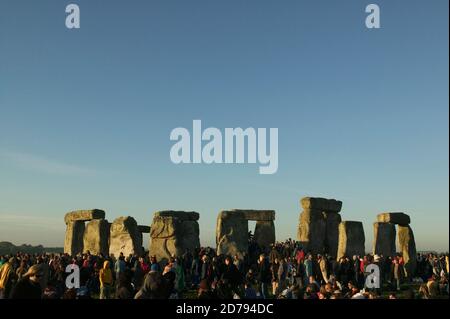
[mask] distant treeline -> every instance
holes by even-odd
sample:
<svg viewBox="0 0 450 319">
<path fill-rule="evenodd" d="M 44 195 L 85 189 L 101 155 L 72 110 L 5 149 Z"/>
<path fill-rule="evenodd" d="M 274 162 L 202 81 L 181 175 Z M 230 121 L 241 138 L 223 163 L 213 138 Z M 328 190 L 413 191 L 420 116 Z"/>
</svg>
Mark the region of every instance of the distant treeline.
<svg viewBox="0 0 450 319">
<path fill-rule="evenodd" d="M 31 254 L 52 253 L 62 253 L 64 248 L 60 247 L 45 247 L 41 245 L 35 246 L 23 244 L 24 245 L 17 246 L 13 244 L 10 242 L 0 242 L 0 255 L 8 255 L 15 254 L 19 252 Z"/>
</svg>

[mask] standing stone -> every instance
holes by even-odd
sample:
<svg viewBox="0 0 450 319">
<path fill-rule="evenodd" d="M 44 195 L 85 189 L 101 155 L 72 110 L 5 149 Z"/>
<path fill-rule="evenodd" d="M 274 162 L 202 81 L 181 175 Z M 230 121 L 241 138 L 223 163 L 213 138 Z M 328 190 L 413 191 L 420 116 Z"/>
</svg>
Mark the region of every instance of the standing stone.
<svg viewBox="0 0 450 319">
<path fill-rule="evenodd" d="M 336 259 L 337 255 L 339 237 L 339 225 L 341 222 L 341 217 L 338 213 L 330 212 L 325 212 L 323 213 L 326 223 L 325 249 L 326 253 Z"/>
<path fill-rule="evenodd" d="M 222 211 L 217 218 L 216 235 L 217 255 L 239 256 L 239 258 L 243 258 L 244 254 L 248 254 L 248 222 L 243 213 L 239 211 Z"/>
<path fill-rule="evenodd" d="M 339 213 L 342 207 L 342 202 L 334 199 L 330 199 L 315 197 L 306 197 L 301 199 L 301 205 L 303 209 L 302 213 L 300 214 L 297 238 L 300 243 L 306 251 L 316 254 L 320 254 L 327 253 L 333 256 L 337 254 L 338 226 L 341 220 Z"/>
<path fill-rule="evenodd" d="M 89 251 L 91 254 L 96 255 L 102 254 L 106 257 L 109 253 L 109 243 L 110 229 L 110 225 L 107 220 L 103 219 L 94 219 L 87 223 L 84 233 L 83 246 L 84 253 L 85 252 Z"/>
<path fill-rule="evenodd" d="M 257 210 L 235 209 L 233 210 L 223 211 L 218 215 L 216 227 L 216 235 L 217 255 L 237 256 L 242 259 L 248 252 L 249 235 L 248 226 L 248 221 L 251 220 L 257 221 L 257 226 L 258 230 L 255 229 L 255 235 L 258 241 L 259 241 L 264 245 L 275 240 L 275 231 L 273 221 L 275 218 L 275 211 L 271 210 Z M 269 238 L 263 238 L 266 234 Z"/>
<path fill-rule="evenodd" d="M 365 254 L 365 238 L 363 226 L 362 222 L 352 221 L 344 221 L 339 224 L 339 243 L 337 257 L 338 261 L 342 257 L 346 256 L 351 258 L 353 255 L 362 256 Z"/>
<path fill-rule="evenodd" d="M 297 236 L 300 243 L 306 251 L 316 254 L 323 254 L 325 250 L 326 230 L 326 221 L 323 214 L 319 210 L 304 209 L 300 216 L 299 227 Z"/>
<path fill-rule="evenodd" d="M 270 247 L 270 245 L 275 243 L 275 229 L 274 222 L 272 221 L 257 221 L 256 224 L 254 234 L 254 239 L 257 244 L 261 247 L 268 248 Z"/>
<path fill-rule="evenodd" d="M 382 255 L 385 257 L 392 257 L 396 255 L 396 243 L 395 245 L 396 233 L 395 224 L 390 223 L 376 222 L 374 225 L 374 239 L 373 254 Z"/>
<path fill-rule="evenodd" d="M 413 232 L 410 226 L 398 226 L 398 238 L 399 248 L 402 253 L 403 258 L 405 265 L 406 275 L 410 280 L 414 276 L 417 266 L 417 255 L 415 241 Z"/>
<path fill-rule="evenodd" d="M 85 225 L 84 221 L 74 220 L 76 221 L 68 221 L 67 226 L 65 237 L 64 249 L 64 253 L 71 255 L 69 256 L 74 256 L 78 254 L 83 252 L 83 237 L 85 229 Z"/>
<path fill-rule="evenodd" d="M 199 223 L 198 225 L 199 214 L 195 212 L 171 211 L 164 211 L 162 212 L 156 212 L 154 215 L 153 222 L 150 228 L 150 241 L 149 246 L 150 254 L 156 256 L 158 260 L 165 262 L 171 257 L 180 257 L 188 250 L 192 253 L 198 248 L 200 248 L 199 231 Z"/>
<path fill-rule="evenodd" d="M 115 221 L 111 224 L 110 233 L 110 243 L 109 252 L 117 258 L 122 252 L 125 257 L 131 255 L 137 254 L 139 255 L 143 253 L 142 246 L 142 233 L 139 231 L 137 223 L 135 219 L 129 216 L 125 217 L 120 217 L 114 220 Z"/>
</svg>

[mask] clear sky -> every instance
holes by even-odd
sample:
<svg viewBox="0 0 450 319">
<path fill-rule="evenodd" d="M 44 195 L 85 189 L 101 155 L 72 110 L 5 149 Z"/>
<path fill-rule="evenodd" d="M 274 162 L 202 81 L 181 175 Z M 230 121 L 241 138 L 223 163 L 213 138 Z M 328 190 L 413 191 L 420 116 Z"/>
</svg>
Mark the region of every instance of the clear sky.
<svg viewBox="0 0 450 319">
<path fill-rule="evenodd" d="M 367 250 L 371 247 L 374 222 L 378 213 L 386 211 L 403 211 L 410 215 L 418 249 L 449 250 L 449 143 L 448 0 L 418 1 L 348 0 L 344 1 L 206 0 L 135 1 L 72 0 L 81 8 L 81 30 L 70 30 L 65 27 L 65 8 L 71 1 L 46 1 L 0 0 L 0 240 L 62 247 L 65 228 L 63 217 L 66 212 L 78 209 L 102 208 L 110 221 L 121 215 L 134 216 L 140 224 L 151 224 L 153 211 L 166 209 L 199 211 L 202 245 L 213 245 L 216 216 L 222 208 L 276 209 L 276 229 L 278 240 L 296 236 L 301 196 L 321 196 L 343 200 L 343 220 L 359 220 L 364 223 Z M 275 175 L 259 175 L 256 165 L 175 165 L 170 160 L 170 131 L 177 127 L 191 128 L 193 119 L 201 119 L 203 127 L 275 127 L 279 129 L 279 169 Z M 367 29 L 365 6 L 375 2 L 381 7 L 381 30 Z"/>
</svg>

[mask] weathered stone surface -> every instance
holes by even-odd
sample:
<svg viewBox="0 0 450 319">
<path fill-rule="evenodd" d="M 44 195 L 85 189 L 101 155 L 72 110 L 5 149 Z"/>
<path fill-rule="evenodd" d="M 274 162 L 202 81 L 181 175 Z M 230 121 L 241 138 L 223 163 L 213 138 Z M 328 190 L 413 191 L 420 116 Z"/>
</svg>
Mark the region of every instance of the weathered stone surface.
<svg viewBox="0 0 450 319">
<path fill-rule="evenodd" d="M 238 211 L 242 211 L 244 215 L 244 219 L 254 221 L 274 221 L 275 219 L 275 211 L 271 210 L 235 210 Z"/>
<path fill-rule="evenodd" d="M 69 221 L 67 224 L 66 235 L 65 233 L 64 253 L 74 256 L 78 254 L 83 252 L 83 237 L 85 229 L 85 223 L 82 221 Z"/>
<path fill-rule="evenodd" d="M 396 255 L 396 248 L 395 244 L 396 234 L 395 224 L 388 223 L 384 223 L 376 222 L 374 225 L 374 237 L 373 250 L 373 254 L 382 255 L 385 257 L 392 257 Z"/>
<path fill-rule="evenodd" d="M 139 232 L 144 233 L 150 233 L 151 229 L 151 227 L 149 226 L 142 225 L 138 225 L 138 228 Z"/>
<path fill-rule="evenodd" d="M 272 221 L 257 221 L 256 224 L 254 234 L 254 239 L 259 246 L 262 247 L 270 247 L 271 244 L 275 243 L 275 229 L 274 222 Z"/>
<path fill-rule="evenodd" d="M 199 217 L 199 213 L 195 212 L 175 211 L 160 211 L 154 213 L 154 217 L 175 217 L 181 220 L 196 221 L 198 221 L 200 216 Z"/>
<path fill-rule="evenodd" d="M 417 267 L 417 255 L 415 241 L 413 232 L 410 226 L 398 226 L 398 240 L 399 248 L 402 254 L 405 264 L 406 275 L 411 279 L 414 275 Z"/>
<path fill-rule="evenodd" d="M 94 209 L 90 210 L 80 210 L 67 213 L 64 218 L 66 224 L 67 224 L 72 221 L 89 221 L 95 219 L 104 219 L 105 217 L 105 212 L 102 210 L 97 209 Z"/>
<path fill-rule="evenodd" d="M 324 212 L 323 215 L 325 219 L 326 223 L 325 247 L 325 252 L 334 258 L 336 258 L 337 254 L 339 239 L 339 225 L 341 222 L 341 215 L 337 213 L 331 212 Z"/>
<path fill-rule="evenodd" d="M 195 249 L 200 247 L 198 218 L 195 217 L 199 213 L 188 212 L 173 212 L 173 214 L 163 214 L 155 213 L 151 227 L 149 249 L 150 247 L 150 254 L 156 256 L 158 260 L 164 261 L 173 256 L 182 256 L 189 249 L 192 253 Z"/>
<path fill-rule="evenodd" d="M 139 231 L 137 223 L 135 219 L 129 216 L 125 217 L 120 217 L 114 220 L 110 228 L 110 243 L 109 252 L 117 258 L 122 252 L 124 256 L 127 256 L 137 254 L 139 255 L 143 253 L 142 246 L 142 233 Z"/>
<path fill-rule="evenodd" d="M 321 253 L 320 254 L 324 253 L 325 248 L 326 232 L 326 221 L 322 212 L 315 210 L 308 209 L 304 209 L 304 211 L 300 214 L 300 218 L 298 232 L 297 236 L 298 240 L 305 250 L 315 254 Z"/>
<path fill-rule="evenodd" d="M 410 224 L 410 219 L 409 215 L 399 212 L 394 213 L 392 212 L 385 212 L 387 213 L 382 213 L 378 215 L 377 216 L 377 221 L 383 223 L 389 223 L 396 224 L 404 226 L 406 226 Z"/>
<path fill-rule="evenodd" d="M 248 221 L 245 217 L 245 214 L 240 209 L 235 211 L 223 211 L 218 215 L 216 229 L 216 235 L 217 255 L 239 256 L 241 259 L 244 254 L 248 254 Z"/>
<path fill-rule="evenodd" d="M 334 199 L 317 198 L 313 197 L 306 197 L 301 199 L 301 206 L 302 206 L 304 210 L 317 210 L 323 212 L 335 212 L 337 213 L 341 211 L 342 207 L 342 202 Z"/>
<path fill-rule="evenodd" d="M 352 257 L 353 255 L 362 256 L 365 254 L 365 238 L 363 226 L 362 222 L 352 221 L 344 221 L 339 224 L 339 243 L 337 257 L 339 259 L 344 256 Z"/>
<path fill-rule="evenodd" d="M 91 254 L 96 255 L 102 254 L 106 256 L 109 254 L 109 246 L 110 228 L 110 224 L 107 220 L 101 219 L 94 219 L 87 223 L 85 228 L 83 240 L 83 251 L 85 252 L 89 251 Z"/>
</svg>

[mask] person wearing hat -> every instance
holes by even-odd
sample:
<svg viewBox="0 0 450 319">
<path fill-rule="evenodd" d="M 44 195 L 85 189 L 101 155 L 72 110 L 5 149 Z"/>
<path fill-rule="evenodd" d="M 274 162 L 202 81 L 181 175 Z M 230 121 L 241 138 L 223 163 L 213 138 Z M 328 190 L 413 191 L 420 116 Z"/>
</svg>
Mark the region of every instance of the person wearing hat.
<svg viewBox="0 0 450 319">
<path fill-rule="evenodd" d="M 15 257 L 11 257 L 8 261 L 1 266 L 0 271 L 0 299 L 4 299 L 8 298 L 9 295 L 14 284 L 16 277 L 13 266 L 15 261 Z"/>
<path fill-rule="evenodd" d="M 12 288 L 10 299 L 41 299 L 42 295 L 41 280 L 44 274 L 43 273 L 42 264 L 36 264 L 31 266 L 27 272 L 17 283 L 13 289 Z"/>
</svg>

